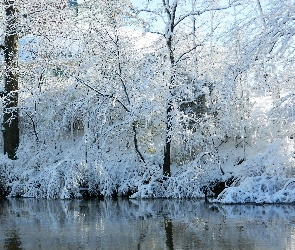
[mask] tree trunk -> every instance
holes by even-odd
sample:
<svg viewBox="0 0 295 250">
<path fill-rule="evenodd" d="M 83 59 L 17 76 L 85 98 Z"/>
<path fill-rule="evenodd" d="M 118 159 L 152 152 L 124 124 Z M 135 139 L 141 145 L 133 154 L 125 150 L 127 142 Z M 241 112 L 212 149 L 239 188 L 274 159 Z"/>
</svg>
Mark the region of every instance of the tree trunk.
<svg viewBox="0 0 295 250">
<path fill-rule="evenodd" d="M 165 139 L 164 156 L 163 171 L 163 175 L 169 177 L 171 176 L 170 166 L 171 162 L 171 134 L 172 126 L 171 121 L 172 123 L 172 117 L 171 113 L 172 109 L 172 105 L 169 101 L 167 105 L 166 116 L 166 130 Z"/>
<path fill-rule="evenodd" d="M 172 114 L 173 106 L 172 102 L 173 92 L 173 87 L 175 80 L 175 62 L 173 49 L 172 44 L 173 37 L 172 36 L 174 28 L 174 19 L 171 19 L 170 24 L 169 30 L 171 30 L 165 35 L 166 37 L 166 44 L 168 51 L 169 55 L 169 59 L 171 67 L 171 74 L 170 79 L 167 85 L 168 85 L 168 95 L 166 111 L 166 126 L 165 141 L 164 154 L 163 171 L 163 175 L 169 177 L 171 176 L 171 172 L 170 168 L 171 162 L 171 144 L 172 122 Z M 176 5 L 175 8 L 173 12 L 173 17 L 174 16 L 176 9 Z"/>
<path fill-rule="evenodd" d="M 166 46 L 168 50 L 169 58 L 171 69 L 171 74 L 170 79 L 167 85 L 168 87 L 168 94 L 166 112 L 166 126 L 165 141 L 164 154 L 163 171 L 163 175 L 168 177 L 171 176 L 170 163 L 171 165 L 171 144 L 172 122 L 172 117 L 173 105 L 172 101 L 174 84 L 175 80 L 175 75 L 176 69 L 174 53 L 173 42 L 174 31 L 177 6 L 177 1 L 170 5 L 168 1 L 163 0 L 163 6 L 165 9 L 167 15 L 168 21 L 166 24 L 166 33 L 165 31 Z"/>
<path fill-rule="evenodd" d="M 4 61 L 5 65 L 4 74 L 4 87 L 3 110 L 4 111 L 3 118 L 3 128 L 4 150 L 4 154 L 7 154 L 10 159 L 16 159 L 16 151 L 18 147 L 19 143 L 18 113 L 18 108 L 17 110 L 18 102 L 18 39 L 17 28 L 18 24 L 17 19 L 17 10 L 15 6 L 15 1 L 5 0 L 6 28 L 4 43 Z"/>
</svg>

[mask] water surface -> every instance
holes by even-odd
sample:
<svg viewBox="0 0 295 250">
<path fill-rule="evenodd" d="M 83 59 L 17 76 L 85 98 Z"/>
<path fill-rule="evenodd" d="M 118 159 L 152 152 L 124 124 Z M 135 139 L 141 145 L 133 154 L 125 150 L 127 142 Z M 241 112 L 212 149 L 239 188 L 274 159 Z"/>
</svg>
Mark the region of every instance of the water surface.
<svg viewBox="0 0 295 250">
<path fill-rule="evenodd" d="M 100 201 L 96 200 L 47 200 L 25 199 L 11 199 L 0 201 L 0 249 L 121 249 L 227 249 L 260 249 L 295 249 L 295 205 L 266 205 L 262 206 L 248 205 L 229 205 L 225 206 L 208 204 L 203 201 L 183 200 L 129 200 L 125 199 Z"/>
</svg>

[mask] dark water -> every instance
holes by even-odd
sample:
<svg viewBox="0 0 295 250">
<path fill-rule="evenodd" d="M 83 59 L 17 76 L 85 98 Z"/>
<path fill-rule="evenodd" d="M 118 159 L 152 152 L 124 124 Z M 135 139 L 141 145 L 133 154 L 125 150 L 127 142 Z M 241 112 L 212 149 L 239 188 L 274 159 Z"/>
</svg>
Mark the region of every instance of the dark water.
<svg viewBox="0 0 295 250">
<path fill-rule="evenodd" d="M 248 205 L 220 206 L 207 204 L 202 201 L 176 200 L 106 200 L 102 201 L 94 200 L 89 201 L 79 200 L 62 201 L 58 200 L 11 199 L 0 201 L 0 249 L 127 249 L 248 249 L 277 249 L 295 249 L 295 206 L 279 205 L 275 206 L 271 205 L 260 206 Z"/>
</svg>

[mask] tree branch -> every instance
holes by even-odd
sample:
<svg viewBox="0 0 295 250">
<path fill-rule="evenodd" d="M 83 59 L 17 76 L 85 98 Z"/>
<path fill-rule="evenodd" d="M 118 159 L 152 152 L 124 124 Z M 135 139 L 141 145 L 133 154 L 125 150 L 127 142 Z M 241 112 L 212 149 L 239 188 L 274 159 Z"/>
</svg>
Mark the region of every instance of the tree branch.
<svg viewBox="0 0 295 250">
<path fill-rule="evenodd" d="M 30 119 L 32 123 L 33 129 L 36 139 L 37 144 L 38 146 L 39 141 L 38 134 L 36 130 L 36 126 L 34 121 L 31 115 L 29 115 L 29 113 L 25 111 L 26 114 Z"/>
<path fill-rule="evenodd" d="M 134 134 L 134 140 L 135 150 L 138 155 L 143 162 L 145 163 L 145 160 L 138 147 L 137 133 L 136 128 L 136 124 L 137 123 L 133 122 L 132 126 Z"/>
<path fill-rule="evenodd" d="M 141 9 L 136 11 L 138 15 L 140 12 L 144 12 L 151 13 L 158 16 L 162 17 L 160 14 L 155 11 L 147 9 Z"/>
<path fill-rule="evenodd" d="M 207 12 L 212 11 L 216 11 L 228 9 L 235 6 L 239 6 L 241 4 L 232 5 L 231 3 L 230 5 L 223 7 L 213 8 L 207 9 L 200 11 L 192 11 L 184 15 L 180 16 L 178 20 L 175 23 L 175 27 L 186 18 L 192 16 L 199 16 Z"/>
<path fill-rule="evenodd" d="M 95 92 L 100 95 L 104 97 L 107 97 L 114 100 L 120 104 L 129 114 L 130 112 L 130 110 L 125 106 L 123 102 L 119 100 L 112 94 L 113 95 L 105 94 L 104 94 L 99 91 L 91 86 L 81 79 L 77 77 L 74 78 L 79 82 L 83 84 L 87 87 Z"/>
<path fill-rule="evenodd" d="M 196 45 L 187 51 L 181 54 L 177 60 L 176 59 L 175 64 L 177 64 L 183 57 L 184 56 L 197 48 L 197 47 L 202 46 L 204 45 L 200 44 L 197 44 L 199 45 Z"/>
</svg>

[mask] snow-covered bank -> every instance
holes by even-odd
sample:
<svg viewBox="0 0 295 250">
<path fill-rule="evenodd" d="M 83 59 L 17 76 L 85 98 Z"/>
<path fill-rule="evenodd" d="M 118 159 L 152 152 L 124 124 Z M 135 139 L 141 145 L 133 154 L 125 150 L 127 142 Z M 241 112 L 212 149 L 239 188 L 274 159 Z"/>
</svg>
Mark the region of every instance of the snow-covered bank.
<svg viewBox="0 0 295 250">
<path fill-rule="evenodd" d="M 214 201 L 215 202 L 227 204 L 254 203 L 257 204 L 289 203 L 295 203 L 295 178 L 284 178 L 276 176 L 274 177 L 268 177 L 263 175 L 258 177 L 248 177 L 243 180 L 238 186 L 226 188 Z"/>
<path fill-rule="evenodd" d="M 157 165 L 140 163 L 135 154 L 129 154 L 119 162 L 80 162 L 74 158 L 74 154 L 66 159 L 37 168 L 29 167 L 31 158 L 26 162 L 22 159 L 11 161 L 2 156 L 0 165 L 2 176 L 11 197 L 58 198 L 64 199 L 81 197 L 86 191 L 88 195 L 96 196 L 101 195 L 108 197 L 115 194 L 119 196 L 132 194 L 130 198 L 193 198 L 204 197 L 203 188 L 215 179 L 225 181 L 231 176 L 235 176 L 235 182 L 224 190 L 213 202 L 222 203 L 291 203 L 295 202 L 295 179 L 292 175 L 293 158 L 291 156 L 293 143 L 289 138 L 271 144 L 264 152 L 257 155 L 237 166 L 232 166 L 232 172 L 221 174 L 218 165 L 201 163 L 200 157 L 189 164 L 180 167 L 174 166 L 172 176 L 163 180 L 161 167 Z"/>
</svg>

